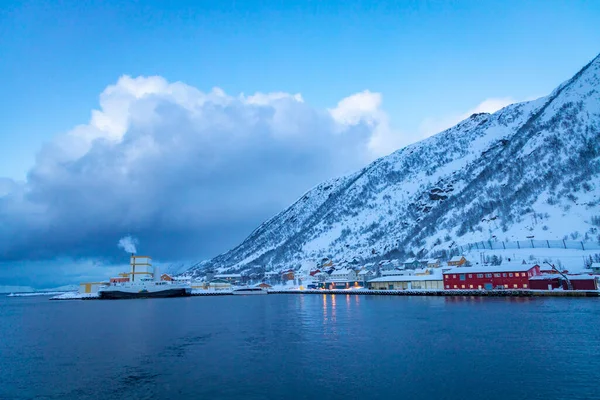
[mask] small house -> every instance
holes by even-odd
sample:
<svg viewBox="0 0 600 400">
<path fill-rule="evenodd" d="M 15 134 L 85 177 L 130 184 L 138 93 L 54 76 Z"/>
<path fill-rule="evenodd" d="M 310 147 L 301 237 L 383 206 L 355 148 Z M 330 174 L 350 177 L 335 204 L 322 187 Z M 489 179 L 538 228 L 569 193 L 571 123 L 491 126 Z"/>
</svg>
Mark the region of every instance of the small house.
<svg viewBox="0 0 600 400">
<path fill-rule="evenodd" d="M 590 267 L 593 273 L 596 274 L 600 274 L 600 263 L 592 263 Z"/>
<path fill-rule="evenodd" d="M 282 279 L 285 283 L 287 281 L 294 280 L 295 279 L 295 275 L 293 270 L 290 269 L 282 273 Z"/>
<path fill-rule="evenodd" d="M 411 259 L 406 260 L 403 264 L 405 268 L 415 269 L 420 267 L 420 263 L 419 260 L 413 258 L 409 258 Z"/>
<path fill-rule="evenodd" d="M 255 286 L 263 289 L 271 289 L 272 287 L 271 285 L 265 282 L 262 282 L 258 284 Z"/>
<path fill-rule="evenodd" d="M 431 271 L 427 268 L 419 268 L 414 271 L 414 275 L 419 276 L 430 275 L 431 273 Z"/>
<path fill-rule="evenodd" d="M 440 263 L 439 259 L 429 259 L 427 262 L 427 267 L 430 268 L 438 268 L 440 267 Z"/>
<path fill-rule="evenodd" d="M 454 256 L 447 262 L 448 266 L 456 267 L 461 266 L 465 264 L 467 260 L 466 259 L 464 256 Z"/>
</svg>

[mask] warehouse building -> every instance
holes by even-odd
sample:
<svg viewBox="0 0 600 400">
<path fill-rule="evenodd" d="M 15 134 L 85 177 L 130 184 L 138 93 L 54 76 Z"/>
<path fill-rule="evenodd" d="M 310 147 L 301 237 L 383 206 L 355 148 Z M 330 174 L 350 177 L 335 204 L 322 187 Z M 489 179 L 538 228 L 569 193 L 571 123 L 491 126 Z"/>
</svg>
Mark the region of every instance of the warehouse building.
<svg viewBox="0 0 600 400">
<path fill-rule="evenodd" d="M 443 281 L 441 276 L 430 275 L 412 276 L 406 276 L 395 275 L 377 278 L 368 281 L 368 285 L 369 289 L 376 290 L 443 290 Z"/>
<path fill-rule="evenodd" d="M 525 264 L 502 264 L 497 266 L 486 266 L 464 267 L 453 268 L 443 273 L 444 287 L 447 290 L 478 289 L 483 289 L 487 290 L 496 289 L 529 289 L 529 279 L 534 276 L 540 275 L 540 269 L 539 265 Z"/>
</svg>

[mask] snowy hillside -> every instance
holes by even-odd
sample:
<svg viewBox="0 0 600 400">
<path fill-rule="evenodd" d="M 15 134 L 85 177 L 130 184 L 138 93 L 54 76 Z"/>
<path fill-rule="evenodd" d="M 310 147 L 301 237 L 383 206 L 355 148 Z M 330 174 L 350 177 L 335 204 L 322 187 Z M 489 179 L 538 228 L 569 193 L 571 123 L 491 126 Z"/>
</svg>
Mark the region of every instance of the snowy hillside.
<svg viewBox="0 0 600 400">
<path fill-rule="evenodd" d="M 292 206 L 261 225 L 239 246 L 197 267 L 193 272 L 196 276 L 205 267 L 240 270 L 255 267 L 294 267 L 302 262 L 329 257 L 337 261 L 357 259 L 362 261 L 415 254 L 422 256 L 463 243 L 486 240 L 563 239 L 599 242 L 600 235 L 600 55 L 571 79 L 561 85 L 548 96 L 529 102 L 511 105 L 493 114 L 476 114 L 447 130 L 376 161 L 354 174 L 322 183 L 304 195 Z"/>
</svg>

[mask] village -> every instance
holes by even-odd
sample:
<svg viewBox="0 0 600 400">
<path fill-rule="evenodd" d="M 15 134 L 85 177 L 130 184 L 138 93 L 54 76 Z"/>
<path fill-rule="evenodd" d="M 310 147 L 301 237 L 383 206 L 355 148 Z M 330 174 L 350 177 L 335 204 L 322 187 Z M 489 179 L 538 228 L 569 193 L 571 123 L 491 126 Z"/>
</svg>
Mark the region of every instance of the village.
<svg viewBox="0 0 600 400">
<path fill-rule="evenodd" d="M 600 263 L 590 263 L 589 267 L 573 273 L 566 269 L 547 264 L 528 264 L 524 261 L 514 262 L 508 260 L 498 265 L 474 265 L 464 256 L 456 256 L 444 262 L 437 259 L 409 259 L 403 262 L 388 260 L 360 267 L 354 267 L 349 265 L 335 266 L 332 260 L 326 259 L 317 267 L 304 274 L 300 271 L 289 270 L 266 272 L 262 278 L 254 274 L 207 274 L 202 285 L 204 289 L 222 290 L 241 285 L 256 285 L 267 289 L 287 287 L 301 289 L 342 289 L 403 290 L 497 290 L 510 289 L 533 290 L 598 290 L 600 286 Z"/>
<path fill-rule="evenodd" d="M 209 271 L 199 279 L 192 279 L 185 275 L 175 276 L 165 273 L 160 274 L 157 267 L 152 266 L 150 257 L 143 257 L 145 263 L 137 265 L 137 271 L 125 272 L 106 281 L 80 283 L 79 295 L 94 296 L 103 287 L 123 284 L 135 279 L 136 275 L 142 274 L 159 281 L 189 285 L 193 294 L 225 294 L 241 287 L 255 287 L 270 292 L 282 292 L 336 290 L 351 291 L 355 290 L 390 291 L 434 291 L 451 293 L 453 291 L 501 291 L 505 290 L 534 291 L 600 291 L 600 262 L 591 262 L 583 268 L 558 266 L 548 263 L 528 263 L 524 260 L 514 261 L 493 259 L 487 263 L 472 262 L 464 256 L 455 256 L 445 261 L 430 259 L 385 260 L 360 266 L 356 263 L 341 263 L 337 266 L 332 259 L 325 258 L 316 266 L 303 269 L 286 269 L 275 271 L 244 273 L 217 273 Z"/>
</svg>

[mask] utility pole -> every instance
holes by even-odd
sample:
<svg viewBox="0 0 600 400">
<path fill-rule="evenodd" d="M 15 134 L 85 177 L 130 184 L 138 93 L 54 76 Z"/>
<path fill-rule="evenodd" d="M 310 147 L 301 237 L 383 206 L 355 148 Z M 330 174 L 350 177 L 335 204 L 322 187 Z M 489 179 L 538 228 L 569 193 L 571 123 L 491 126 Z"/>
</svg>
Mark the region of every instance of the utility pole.
<svg viewBox="0 0 600 400">
<path fill-rule="evenodd" d="M 552 264 L 546 261 L 543 262 L 547 264 L 552 267 L 551 268 L 559 273 L 566 281 L 568 290 L 573 290 L 572 284 L 571 282 L 565 274 L 560 271 Z"/>
</svg>

